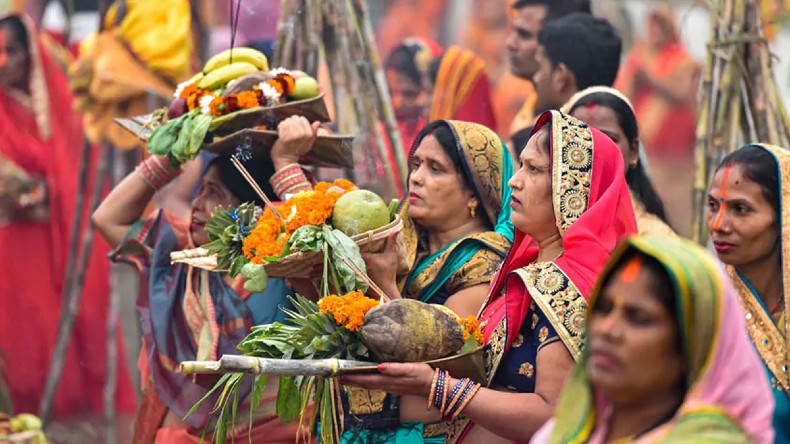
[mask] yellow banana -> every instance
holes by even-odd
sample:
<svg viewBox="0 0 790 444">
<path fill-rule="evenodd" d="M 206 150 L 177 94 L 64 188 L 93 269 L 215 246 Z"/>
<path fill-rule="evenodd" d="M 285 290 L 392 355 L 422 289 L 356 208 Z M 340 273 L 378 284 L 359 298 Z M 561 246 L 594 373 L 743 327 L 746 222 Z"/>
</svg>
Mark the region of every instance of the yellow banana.
<svg viewBox="0 0 790 444">
<path fill-rule="evenodd" d="M 223 86 L 232 80 L 247 74 L 258 71 L 258 67 L 246 62 L 238 62 L 223 66 L 212 71 L 207 74 L 199 81 L 198 86 L 200 89 L 207 90 L 214 90 Z"/>
<path fill-rule="evenodd" d="M 259 51 L 252 48 L 240 47 L 223 51 L 215 55 L 208 60 L 205 65 L 203 71 L 206 74 L 210 73 L 215 70 L 232 63 L 244 62 L 252 64 L 262 71 L 269 71 L 268 61 L 265 55 Z"/>
</svg>

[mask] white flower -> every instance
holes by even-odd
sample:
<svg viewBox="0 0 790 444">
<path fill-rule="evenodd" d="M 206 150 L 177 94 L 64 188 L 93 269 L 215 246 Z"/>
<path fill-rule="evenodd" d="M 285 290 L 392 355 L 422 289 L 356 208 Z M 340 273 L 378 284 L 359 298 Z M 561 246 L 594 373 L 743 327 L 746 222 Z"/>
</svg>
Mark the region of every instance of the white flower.
<svg viewBox="0 0 790 444">
<path fill-rule="evenodd" d="M 212 101 L 217 97 L 211 94 L 207 94 L 201 98 L 199 103 L 200 105 L 201 113 L 205 115 L 209 115 L 210 113 L 210 105 Z"/>
<path fill-rule="evenodd" d="M 271 105 L 278 102 L 281 96 L 277 89 L 271 85 L 265 82 L 261 82 L 258 86 L 264 96 L 266 100 L 267 105 Z"/>
<path fill-rule="evenodd" d="M 284 74 L 292 76 L 294 75 L 288 70 L 282 67 L 280 67 L 270 71 L 270 75 L 275 76 L 275 77 L 280 74 Z"/>
<path fill-rule="evenodd" d="M 174 98 L 179 98 L 183 90 L 188 86 L 189 86 L 195 82 L 188 81 L 184 81 L 186 82 L 179 83 L 177 86 L 175 91 L 173 95 Z"/>
</svg>

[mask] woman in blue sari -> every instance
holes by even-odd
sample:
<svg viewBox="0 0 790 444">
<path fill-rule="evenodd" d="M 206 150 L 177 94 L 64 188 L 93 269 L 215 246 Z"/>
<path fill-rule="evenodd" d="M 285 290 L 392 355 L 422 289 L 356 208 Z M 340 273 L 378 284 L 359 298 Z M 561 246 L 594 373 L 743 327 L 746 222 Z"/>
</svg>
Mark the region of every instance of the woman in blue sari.
<svg viewBox="0 0 790 444">
<path fill-rule="evenodd" d="M 790 152 L 782 148 L 761 144 L 745 146 L 725 157 L 719 166 L 712 182 L 708 197 L 707 225 L 719 258 L 723 262 L 738 291 L 740 302 L 744 309 L 748 332 L 764 363 L 775 398 L 774 426 L 776 433 L 775 443 L 790 444 L 790 348 L 787 309 L 790 298 L 790 231 L 790 190 L 783 181 L 790 179 Z"/>
</svg>

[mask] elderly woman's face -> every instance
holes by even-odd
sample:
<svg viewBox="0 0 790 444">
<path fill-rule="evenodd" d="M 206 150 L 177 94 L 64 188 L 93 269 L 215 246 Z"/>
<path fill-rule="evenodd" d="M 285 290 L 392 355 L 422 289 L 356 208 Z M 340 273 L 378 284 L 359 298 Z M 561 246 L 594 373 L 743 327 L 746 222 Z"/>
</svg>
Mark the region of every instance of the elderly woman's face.
<svg viewBox="0 0 790 444">
<path fill-rule="evenodd" d="M 682 397 L 681 389 L 685 366 L 682 351 L 677 349 L 679 331 L 677 324 L 657 293 L 656 284 L 660 277 L 643 265 L 643 256 L 637 254 L 612 274 L 591 311 L 588 321 L 589 326 L 587 374 L 594 388 L 601 391 L 616 404 L 625 405 L 659 397 L 663 399 L 669 395 Z"/>
<path fill-rule="evenodd" d="M 12 87 L 21 89 L 27 80 L 30 62 L 28 52 L 24 44 L 8 22 L 5 22 L 0 25 L 0 89 L 6 89 Z"/>
<path fill-rule="evenodd" d="M 205 224 L 211 217 L 214 210 L 219 206 L 226 207 L 239 205 L 240 203 L 225 185 L 222 183 L 218 167 L 212 166 L 206 172 L 202 178 L 201 187 L 197 197 L 192 201 L 191 208 L 191 218 L 190 233 L 196 245 L 202 245 L 209 242 L 208 235 L 205 230 Z"/>
<path fill-rule="evenodd" d="M 553 208 L 549 146 L 549 130 L 545 127 L 532 136 L 519 156 L 521 166 L 514 174 L 508 184 L 512 190 L 512 198 L 511 207 L 513 211 L 511 217 L 512 222 L 517 229 L 539 241 L 558 233 Z"/>
<path fill-rule="evenodd" d="M 432 134 L 424 137 L 412 156 L 409 176 L 408 215 L 421 226 L 428 229 L 445 230 L 454 228 L 469 222 L 471 218 L 469 210 L 470 201 L 474 198 L 473 192 L 465 183 L 463 177 L 436 138 Z M 482 212 L 483 208 L 478 206 L 477 213 Z"/>
</svg>

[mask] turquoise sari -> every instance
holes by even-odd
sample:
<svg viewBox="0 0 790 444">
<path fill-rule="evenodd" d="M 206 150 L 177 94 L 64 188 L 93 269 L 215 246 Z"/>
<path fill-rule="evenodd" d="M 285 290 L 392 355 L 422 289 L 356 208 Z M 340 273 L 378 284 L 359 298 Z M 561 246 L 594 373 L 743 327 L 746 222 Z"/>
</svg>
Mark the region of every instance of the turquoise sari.
<svg viewBox="0 0 790 444">
<path fill-rule="evenodd" d="M 510 191 L 507 182 L 513 174 L 513 161 L 503 141 L 490 129 L 475 123 L 442 120 L 433 122 L 424 128 L 414 142 L 411 153 L 418 147 L 422 139 L 443 125 L 449 128 L 454 136 L 464 176 L 468 184 L 475 192 L 492 230 L 467 236 L 450 243 L 434 254 L 428 254 L 420 239 L 425 233 L 408 217 L 408 203 L 403 203 L 399 213 L 404 222 L 404 238 L 408 253 L 410 272 L 398 281 L 404 296 L 425 302 L 443 304 L 447 297 L 465 288 L 482 284 L 488 285 L 510 249 L 515 230 L 511 222 Z M 443 443 L 444 437 L 441 428 L 420 423 L 409 423 L 385 430 L 354 430 L 345 432 L 341 437 L 341 443 L 380 442 L 400 444 Z M 362 410 L 371 417 L 388 415 L 384 405 L 397 405 L 397 399 L 390 395 L 376 397 L 375 391 L 355 390 L 352 394 L 347 413 Z M 393 409 L 389 412 L 393 417 L 389 421 L 397 424 L 398 409 Z"/>
</svg>

